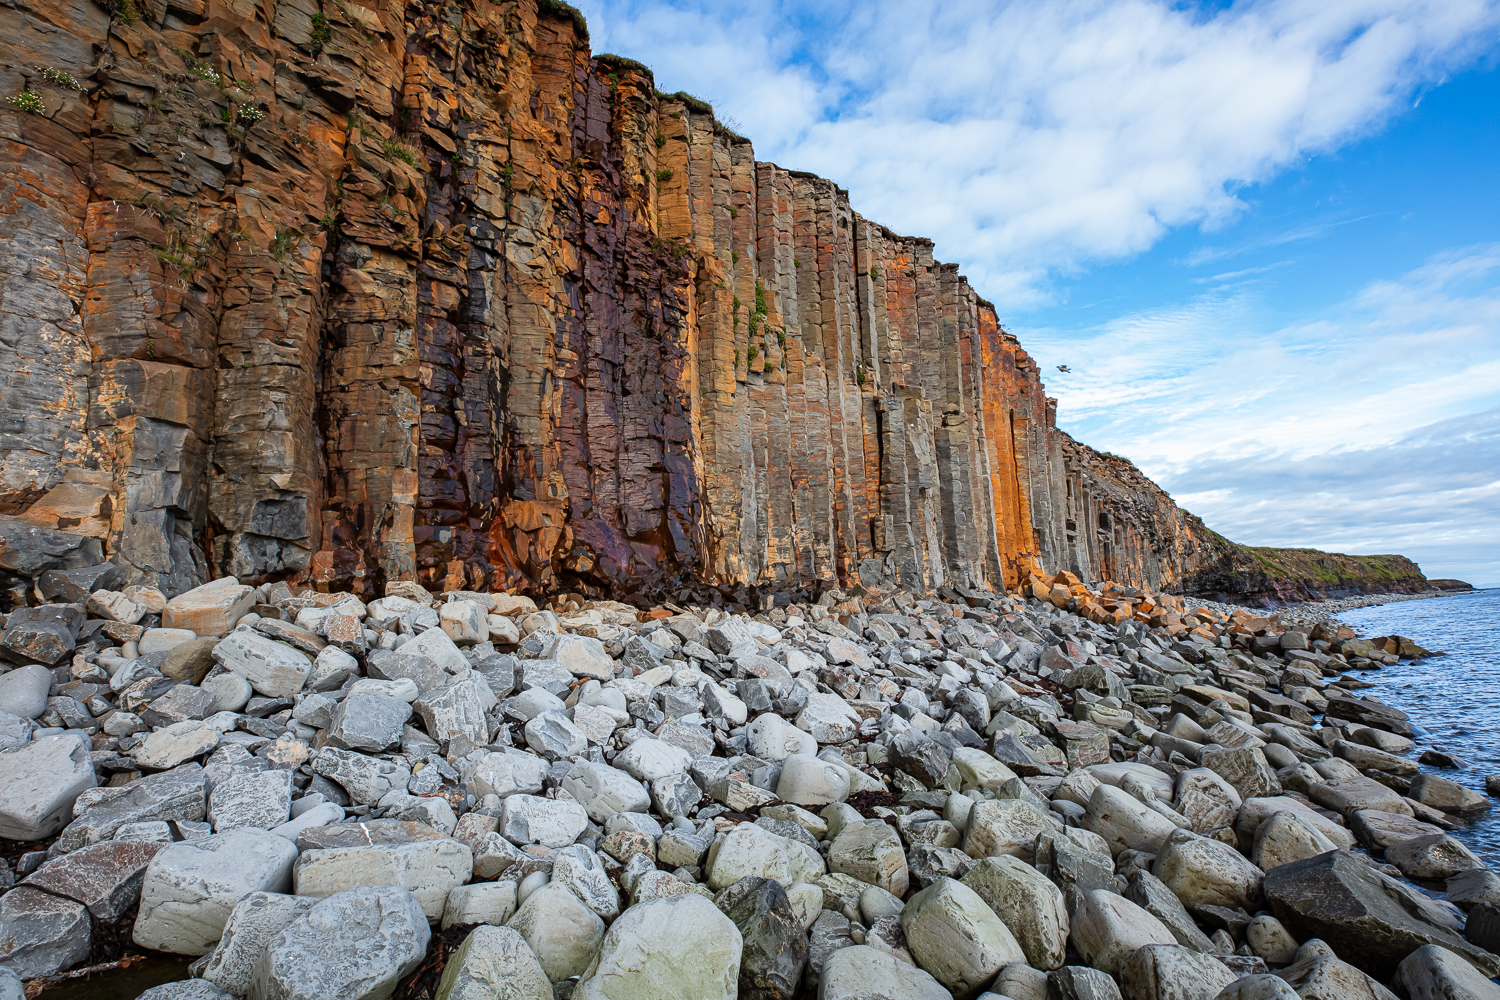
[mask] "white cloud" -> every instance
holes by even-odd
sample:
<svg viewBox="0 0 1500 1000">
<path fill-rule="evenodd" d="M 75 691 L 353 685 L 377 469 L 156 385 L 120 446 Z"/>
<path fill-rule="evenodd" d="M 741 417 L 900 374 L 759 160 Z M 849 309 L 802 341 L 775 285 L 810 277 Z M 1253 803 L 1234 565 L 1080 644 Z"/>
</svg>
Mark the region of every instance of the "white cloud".
<svg viewBox="0 0 1500 1000">
<path fill-rule="evenodd" d="M 1068 363 L 1075 373 L 1052 380 L 1048 390 L 1060 397 L 1059 422 L 1089 444 L 1128 456 L 1187 507 L 1226 535 L 1253 544 L 1431 553 L 1443 575 L 1500 566 L 1500 243 L 1442 254 L 1398 279 L 1377 281 L 1323 315 L 1280 330 L 1263 325 L 1253 296 L 1212 292 L 1186 307 L 1116 319 L 1082 335 L 1021 327 L 1014 329 L 1043 366 Z"/>
<path fill-rule="evenodd" d="M 762 158 L 825 174 L 850 190 L 857 210 L 899 231 L 935 238 L 940 259 L 959 261 L 976 284 L 1007 313 L 1045 298 L 1047 274 L 1149 249 L 1171 226 L 1220 226 L 1238 214 L 1237 188 L 1368 132 L 1411 102 L 1414 92 L 1493 47 L 1500 7 L 1494 0 L 1263 0 L 1213 12 L 1152 0 L 1067 0 L 926 6 L 886 0 L 820 6 L 765 0 L 738 3 L 584 0 L 597 47 L 637 58 L 656 68 L 659 87 L 694 91 L 741 125 Z"/>
</svg>

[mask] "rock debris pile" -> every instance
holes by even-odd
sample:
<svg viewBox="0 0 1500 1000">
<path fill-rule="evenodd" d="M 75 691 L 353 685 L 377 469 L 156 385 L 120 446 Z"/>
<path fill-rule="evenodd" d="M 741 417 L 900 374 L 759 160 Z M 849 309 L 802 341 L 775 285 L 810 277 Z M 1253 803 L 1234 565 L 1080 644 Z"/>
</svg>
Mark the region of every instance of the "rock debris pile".
<svg viewBox="0 0 1500 1000">
<path fill-rule="evenodd" d="M 11 842 L 0 915 L 0 991 L 99 959 L 108 940 L 196 958 L 190 980 L 148 990 L 154 1000 L 432 997 L 436 1000 L 720 998 L 854 1000 L 1292 1000 L 1500 998 L 1500 880 L 1448 832 L 1488 800 L 1415 766 L 1407 717 L 1365 695 L 1347 670 L 1426 651 L 1359 640 L 1326 624 L 1301 632 L 1243 609 L 1187 608 L 1181 599 L 1061 575 L 1028 579 L 1024 596 L 899 594 L 876 603 L 837 593 L 753 615 L 557 598 L 549 608 L 506 593 L 429 593 L 412 582 L 391 583 L 377 600 L 221 579 L 168 600 L 152 589 L 94 590 L 8 615 L 0 650 L 12 666 L 0 678 L 0 836 Z M 1435 901 L 1405 880 L 1447 885 L 1450 902 Z"/>
</svg>

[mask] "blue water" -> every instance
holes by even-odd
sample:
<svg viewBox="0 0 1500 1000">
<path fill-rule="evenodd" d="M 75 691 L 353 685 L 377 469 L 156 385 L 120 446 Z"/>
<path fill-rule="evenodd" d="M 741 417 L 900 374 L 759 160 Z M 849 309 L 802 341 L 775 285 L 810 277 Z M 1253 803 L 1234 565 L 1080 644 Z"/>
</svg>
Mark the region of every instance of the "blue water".
<svg viewBox="0 0 1500 1000">
<path fill-rule="evenodd" d="M 1500 588 L 1431 599 L 1407 601 L 1343 612 L 1337 616 L 1363 637 L 1402 634 L 1428 649 L 1445 651 L 1446 656 L 1395 665 L 1360 675 L 1378 687 L 1365 691 L 1406 712 L 1419 730 L 1413 760 L 1428 746 L 1459 757 L 1467 766 L 1459 770 L 1422 767 L 1484 794 L 1485 775 L 1500 774 Z M 1495 807 L 1453 834 L 1493 869 L 1500 871 L 1500 800 L 1491 799 Z"/>
</svg>

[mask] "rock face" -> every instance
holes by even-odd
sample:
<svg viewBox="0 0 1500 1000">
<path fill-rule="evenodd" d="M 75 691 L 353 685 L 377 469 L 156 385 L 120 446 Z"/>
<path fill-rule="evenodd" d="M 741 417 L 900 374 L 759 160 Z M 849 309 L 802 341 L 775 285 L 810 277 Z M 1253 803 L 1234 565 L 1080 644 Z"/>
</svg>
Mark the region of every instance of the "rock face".
<svg viewBox="0 0 1500 1000">
<path fill-rule="evenodd" d="M 1380 873 L 1349 852 L 1337 851 L 1283 865 L 1267 872 L 1263 886 L 1266 898 L 1276 915 L 1299 940 L 1315 937 L 1329 943 L 1341 958 L 1383 982 L 1389 980 L 1404 957 L 1424 945 L 1435 944 L 1464 956 L 1490 979 L 1500 974 L 1500 957 L 1465 942 L 1448 912 L 1415 890 Z"/>
<path fill-rule="evenodd" d="M 26 429 L 0 441 L 0 496 L 14 572 L 30 574 L 110 560 L 122 570 L 115 587 L 150 583 L 172 598 L 215 576 L 235 581 L 166 614 L 202 635 L 222 635 L 249 606 L 245 585 L 288 576 L 379 595 L 383 582 L 415 578 L 435 590 L 600 587 L 626 592 L 692 581 L 722 587 L 1019 585 L 1032 563 L 1154 589 L 1275 586 L 1246 576 L 1255 558 L 1211 533 L 1126 461 L 1094 452 L 1059 431 L 1036 365 L 954 266 L 936 261 L 929 240 L 897 236 L 856 212 L 836 183 L 762 162 L 697 99 L 657 93 L 644 66 L 589 53 L 584 22 L 554 4 L 466 5 L 451 33 L 422 13 L 288 10 L 265 23 L 238 9 L 193 25 L 136 3 L 140 16 L 27 2 L 6 16 L 46 30 L 15 30 L 0 90 L 41 94 L 41 114 L 7 108 L 4 173 L 25 176 L 0 228 L 17 339 L 0 350 L 3 422 Z M 1410 563 L 1367 578 L 1395 586 L 1422 577 Z M 473 611 L 449 625 L 468 642 L 483 638 Z M 33 72 L 49 65 L 72 74 L 82 91 Z"/>
</svg>

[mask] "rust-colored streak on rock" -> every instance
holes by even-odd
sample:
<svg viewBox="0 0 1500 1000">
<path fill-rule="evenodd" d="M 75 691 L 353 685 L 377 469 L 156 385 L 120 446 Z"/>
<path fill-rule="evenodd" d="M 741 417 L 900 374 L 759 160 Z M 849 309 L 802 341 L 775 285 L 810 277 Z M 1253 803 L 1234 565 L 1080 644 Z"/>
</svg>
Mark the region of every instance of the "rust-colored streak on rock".
<svg viewBox="0 0 1500 1000">
<path fill-rule="evenodd" d="M 429 587 L 631 594 L 821 590 L 832 587 L 1016 587 L 1039 569 L 1175 590 L 1228 572 L 1227 546 L 1124 461 L 1093 452 L 1060 432 L 1036 366 L 954 266 L 935 261 L 930 241 L 895 234 L 860 216 L 834 182 L 762 162 L 697 99 L 657 92 L 649 70 L 623 59 L 590 56 L 581 20 L 528 0 L 436 6 L 381 1 L 323 9 L 296 1 L 266 8 L 163 0 L 129 24 L 91 4 L 25 0 L 0 12 L 15 54 L 0 73 L 0 90 L 37 89 L 44 114 L 0 108 L 0 250 L 11 278 L 0 299 L 0 513 L 101 539 L 127 579 L 176 593 L 215 575 L 300 581 L 375 594 L 389 581 L 414 578 Z M 54 65 L 84 82 L 74 91 L 30 74 Z"/>
</svg>

